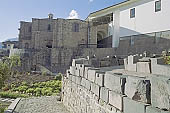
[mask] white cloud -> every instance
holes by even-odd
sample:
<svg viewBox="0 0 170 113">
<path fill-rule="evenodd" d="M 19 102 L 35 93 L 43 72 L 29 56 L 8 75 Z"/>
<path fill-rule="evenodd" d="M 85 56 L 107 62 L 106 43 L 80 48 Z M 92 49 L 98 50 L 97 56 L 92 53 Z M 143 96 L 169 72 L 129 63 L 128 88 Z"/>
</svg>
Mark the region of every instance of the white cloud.
<svg viewBox="0 0 170 113">
<path fill-rule="evenodd" d="M 76 10 L 72 10 L 69 15 L 68 19 L 79 19 L 79 15 Z"/>
<path fill-rule="evenodd" d="M 95 0 L 89 0 L 89 2 L 93 2 Z"/>
</svg>

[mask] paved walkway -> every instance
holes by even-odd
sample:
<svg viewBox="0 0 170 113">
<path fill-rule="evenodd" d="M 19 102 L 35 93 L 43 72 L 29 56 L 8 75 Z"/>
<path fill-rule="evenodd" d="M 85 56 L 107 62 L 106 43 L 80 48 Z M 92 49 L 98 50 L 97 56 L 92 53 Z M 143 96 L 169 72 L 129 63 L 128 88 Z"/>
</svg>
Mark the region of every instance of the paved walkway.
<svg viewBox="0 0 170 113">
<path fill-rule="evenodd" d="M 11 103 L 16 99 L 4 98 L 0 98 L 0 101 L 3 102 Z"/>
<path fill-rule="evenodd" d="M 62 103 L 57 100 L 57 97 L 53 96 L 51 97 L 43 97 L 35 98 L 21 99 L 16 108 L 14 113 L 69 113 L 63 105 Z"/>
</svg>

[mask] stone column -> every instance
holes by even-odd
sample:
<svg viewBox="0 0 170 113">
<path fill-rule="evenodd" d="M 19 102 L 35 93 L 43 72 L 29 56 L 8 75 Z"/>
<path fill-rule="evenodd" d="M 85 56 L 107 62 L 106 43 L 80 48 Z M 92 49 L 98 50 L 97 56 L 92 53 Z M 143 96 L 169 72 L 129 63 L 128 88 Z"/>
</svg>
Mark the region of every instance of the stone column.
<svg viewBox="0 0 170 113">
<path fill-rule="evenodd" d="M 120 11 L 118 10 L 114 12 L 113 15 L 114 19 L 113 22 L 114 20 L 114 25 L 112 26 L 114 26 L 113 30 L 114 32 L 112 36 L 112 47 L 114 48 L 119 46 L 119 37 L 120 23 Z"/>
</svg>

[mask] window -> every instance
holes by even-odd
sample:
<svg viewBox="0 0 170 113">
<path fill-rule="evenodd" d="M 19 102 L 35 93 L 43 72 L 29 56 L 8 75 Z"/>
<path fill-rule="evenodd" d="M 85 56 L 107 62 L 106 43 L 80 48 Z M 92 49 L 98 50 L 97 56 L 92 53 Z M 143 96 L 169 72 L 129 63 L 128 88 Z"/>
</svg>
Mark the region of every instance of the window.
<svg viewBox="0 0 170 113">
<path fill-rule="evenodd" d="M 155 3 L 155 12 L 157 12 L 161 11 L 161 0 L 157 1 Z"/>
<path fill-rule="evenodd" d="M 27 43 L 25 43 L 25 49 L 28 49 L 29 48 L 29 44 Z"/>
<path fill-rule="evenodd" d="M 134 18 L 135 16 L 135 8 L 131 9 L 130 10 L 130 18 Z"/>
<path fill-rule="evenodd" d="M 48 31 L 51 31 L 51 25 L 49 23 L 48 27 Z"/>
<path fill-rule="evenodd" d="M 77 23 L 73 23 L 72 27 L 72 31 L 75 32 L 79 32 L 79 24 Z"/>
<path fill-rule="evenodd" d="M 32 31 L 32 27 L 30 25 L 29 30 L 30 33 Z"/>
</svg>

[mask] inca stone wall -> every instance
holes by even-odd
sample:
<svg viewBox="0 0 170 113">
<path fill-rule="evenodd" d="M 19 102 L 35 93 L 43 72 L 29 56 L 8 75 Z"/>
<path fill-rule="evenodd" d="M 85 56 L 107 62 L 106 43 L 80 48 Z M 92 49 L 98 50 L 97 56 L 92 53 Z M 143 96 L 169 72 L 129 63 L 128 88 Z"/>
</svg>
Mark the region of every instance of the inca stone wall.
<svg viewBox="0 0 170 113">
<path fill-rule="evenodd" d="M 150 60 L 146 58 L 141 59 L 131 55 L 128 59 L 125 59 L 126 65 L 124 70 L 119 67 L 97 68 L 95 68 L 89 65 L 89 60 L 85 59 L 74 59 L 70 68 L 67 73 L 63 78 L 62 101 L 67 108 L 71 111 L 75 113 L 170 113 L 170 105 L 169 107 L 170 99 L 169 100 L 170 92 L 170 84 L 169 86 L 170 74 L 164 75 L 164 73 L 157 75 L 152 74 L 159 64 L 160 58 L 154 58 Z M 131 66 L 136 69 L 133 70 L 128 68 L 126 68 Z M 167 66 L 169 70 L 165 70 L 169 74 L 170 66 Z M 140 72 L 143 68 L 147 72 Z M 148 68 L 148 63 L 152 63 L 150 64 Z"/>
</svg>

